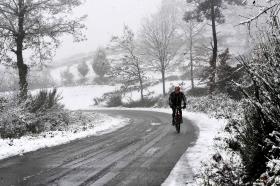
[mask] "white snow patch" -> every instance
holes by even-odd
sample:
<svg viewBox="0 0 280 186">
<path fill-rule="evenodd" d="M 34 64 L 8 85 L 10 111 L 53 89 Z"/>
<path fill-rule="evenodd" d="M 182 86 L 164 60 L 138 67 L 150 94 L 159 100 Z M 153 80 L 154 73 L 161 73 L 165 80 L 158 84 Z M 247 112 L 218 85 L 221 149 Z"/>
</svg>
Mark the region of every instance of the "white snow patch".
<svg viewBox="0 0 280 186">
<path fill-rule="evenodd" d="M 157 126 L 161 125 L 161 123 L 151 123 L 152 126 Z"/>
<path fill-rule="evenodd" d="M 74 128 L 68 131 L 60 131 L 46 132 L 41 134 L 37 136 L 25 136 L 18 139 L 0 139 L 0 159 L 2 159 L 17 155 L 22 155 L 27 152 L 35 151 L 39 149 L 44 148 L 55 146 L 71 142 L 71 141 L 84 138 L 90 136 L 96 136 L 112 132 L 129 124 L 130 123 L 128 118 L 106 116 L 102 114 L 101 116 L 88 125 L 92 127 L 85 130 L 77 130 Z"/>
</svg>

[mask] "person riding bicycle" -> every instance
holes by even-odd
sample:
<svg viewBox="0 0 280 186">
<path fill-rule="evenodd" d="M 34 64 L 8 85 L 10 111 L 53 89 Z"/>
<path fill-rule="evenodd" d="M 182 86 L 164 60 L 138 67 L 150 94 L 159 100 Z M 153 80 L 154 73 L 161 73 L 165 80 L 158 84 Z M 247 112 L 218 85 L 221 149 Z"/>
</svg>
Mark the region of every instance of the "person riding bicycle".
<svg viewBox="0 0 280 186">
<path fill-rule="evenodd" d="M 181 106 L 181 105 L 183 101 L 183 106 L 182 108 L 185 109 L 186 107 L 186 98 L 184 94 L 180 91 L 180 87 L 178 86 L 176 86 L 175 89 L 176 90 L 172 92 L 169 97 L 169 105 L 172 109 L 172 125 L 174 125 L 175 119 L 175 115 L 176 107 L 178 107 L 181 115 L 182 115 L 182 111 Z"/>
</svg>

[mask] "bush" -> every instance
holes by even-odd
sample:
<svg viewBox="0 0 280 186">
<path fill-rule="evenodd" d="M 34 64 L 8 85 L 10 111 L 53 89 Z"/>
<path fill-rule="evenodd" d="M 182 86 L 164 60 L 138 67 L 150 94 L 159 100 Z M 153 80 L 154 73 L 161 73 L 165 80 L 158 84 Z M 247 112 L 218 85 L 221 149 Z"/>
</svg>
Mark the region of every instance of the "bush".
<svg viewBox="0 0 280 186">
<path fill-rule="evenodd" d="M 242 106 L 242 102 L 236 102 L 238 101 L 232 99 L 228 96 L 224 94 L 218 94 L 218 95 L 198 97 L 187 96 L 187 110 L 195 112 L 203 112 L 217 118 L 227 118 L 238 117 L 243 108 Z"/>
<path fill-rule="evenodd" d="M 252 53 L 251 58 L 240 57 L 240 61 L 249 77 L 251 77 L 251 83 L 252 85 L 251 92 L 247 92 L 243 87 L 240 87 L 246 98 L 247 104 L 241 120 L 234 125 L 233 130 L 236 134 L 236 138 L 240 143 L 240 149 L 236 152 L 240 152 L 241 157 L 244 165 L 248 183 L 252 183 L 268 170 L 267 166 L 269 161 L 280 160 L 280 154 L 280 110 L 279 91 L 280 93 L 279 79 L 280 69 L 279 62 L 280 58 L 279 33 L 277 34 L 266 33 L 262 43 L 258 44 Z M 274 172 L 274 176 L 278 174 L 278 172 Z"/>
<path fill-rule="evenodd" d="M 0 97 L 0 111 L 1 113 L 4 109 L 5 105 L 6 105 L 8 100 L 6 98 L 2 97 Z"/>
<path fill-rule="evenodd" d="M 106 77 L 95 77 L 93 81 L 94 84 L 103 85 L 108 85 L 110 81 L 110 78 Z"/>
<path fill-rule="evenodd" d="M 202 165 L 202 171 L 201 175 L 199 175 L 200 178 L 198 182 L 201 183 L 198 185 L 209 186 L 238 186 L 243 185 L 243 168 L 239 161 L 239 159 L 236 155 L 232 154 L 226 159 L 224 159 L 222 155 L 218 152 L 214 154 L 209 162 Z"/>
<path fill-rule="evenodd" d="M 18 138 L 29 133 L 39 133 L 44 131 L 59 130 L 63 129 L 69 124 L 69 120 L 70 116 L 68 111 L 64 110 L 62 105 L 58 102 L 61 98 L 57 93 L 56 88 L 51 91 L 41 90 L 37 94 L 33 96 L 29 95 L 27 100 L 23 103 L 18 102 L 16 97 L 11 97 L 7 99 L 6 104 L 4 104 L 4 108 L 0 114 L 0 136 L 3 138 Z"/>
<path fill-rule="evenodd" d="M 29 132 L 34 133 L 40 133 L 45 131 L 49 131 L 60 130 L 65 129 L 69 124 L 70 117 L 68 112 L 67 112 L 63 110 L 55 109 L 51 109 L 46 112 L 39 112 L 35 114 L 30 114 L 26 116 L 26 120 L 28 121 L 26 126 Z"/>
<path fill-rule="evenodd" d="M 55 87 L 54 89 L 50 91 L 46 90 L 41 90 L 34 96 L 30 96 L 26 103 L 25 107 L 27 108 L 29 112 L 33 113 L 47 111 L 47 110 L 56 107 L 54 108 L 64 107 L 58 102 L 61 100 L 61 96 L 57 94 L 57 90 Z"/>
<path fill-rule="evenodd" d="M 196 87 L 192 89 L 191 89 L 185 93 L 187 94 L 185 95 L 189 96 L 200 97 L 208 95 L 208 88 L 206 87 Z"/>
<path fill-rule="evenodd" d="M 158 102 L 158 98 L 145 98 L 144 100 L 132 101 L 128 103 L 123 104 L 124 107 L 132 108 L 137 107 L 151 107 L 156 106 L 154 105 Z"/>
<path fill-rule="evenodd" d="M 106 102 L 108 107 L 114 107 L 121 106 L 123 105 L 122 100 L 122 96 L 119 94 L 111 94 L 113 95 L 109 96 L 109 98 L 107 102 Z"/>
<path fill-rule="evenodd" d="M 27 125 L 27 124 L 23 119 L 21 116 L 21 115 L 17 110 L 13 110 L 11 109 L 4 113 L 1 113 L 0 118 L 0 137 L 3 138 L 18 138 L 24 135 L 28 132 Z"/>
<path fill-rule="evenodd" d="M 250 78 L 250 82 L 244 81 L 241 85 L 237 84 L 244 95 L 245 99 L 244 104 L 244 110 L 237 120 L 234 119 L 230 121 L 226 129 L 231 139 L 225 140 L 227 144 L 227 152 L 232 152 L 240 156 L 244 168 L 241 172 L 244 175 L 242 179 L 243 183 L 239 185 L 279 185 L 280 171 L 280 100 L 279 96 L 280 88 L 279 80 L 280 68 L 279 64 L 280 58 L 280 38 L 279 32 L 268 33 L 263 34 L 265 35 L 260 42 L 250 54 L 253 55 L 248 58 L 246 57 L 240 57 L 240 61 L 245 71 Z M 215 174 L 212 178 L 215 177 L 217 184 L 221 181 Z M 218 168 L 218 172 L 223 172 L 223 168 Z M 248 91 L 248 84 L 250 84 L 250 91 Z M 235 171 L 236 174 L 240 172 Z"/>
</svg>

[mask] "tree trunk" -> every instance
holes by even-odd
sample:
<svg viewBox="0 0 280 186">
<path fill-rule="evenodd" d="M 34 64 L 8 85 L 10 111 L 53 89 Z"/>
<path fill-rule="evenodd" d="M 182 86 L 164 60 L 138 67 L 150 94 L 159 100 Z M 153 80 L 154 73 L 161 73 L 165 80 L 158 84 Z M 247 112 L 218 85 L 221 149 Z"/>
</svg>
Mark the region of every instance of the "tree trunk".
<svg viewBox="0 0 280 186">
<path fill-rule="evenodd" d="M 21 99 L 21 100 L 25 100 L 27 98 L 28 86 L 27 78 L 28 68 L 26 64 L 24 64 L 23 60 L 22 51 L 18 50 L 17 53 L 17 64 L 19 77 L 19 81 L 20 95 L 19 95 Z"/>
<path fill-rule="evenodd" d="M 143 86 L 143 82 L 141 72 L 139 66 L 137 67 L 138 69 L 138 75 L 140 87 L 141 101 L 145 100 L 144 99 L 143 90 L 144 89 Z"/>
<path fill-rule="evenodd" d="M 144 100 L 143 89 L 143 84 L 141 76 L 140 78 L 140 82 L 139 80 L 140 85 L 140 89 L 141 99 L 142 102 Z"/>
<path fill-rule="evenodd" d="M 162 77 L 163 91 L 163 96 L 167 95 L 166 94 L 165 89 L 165 71 L 163 68 L 161 71 Z"/>
<path fill-rule="evenodd" d="M 16 41 L 17 47 L 16 51 L 17 61 L 17 65 L 19 77 L 19 81 L 20 95 L 21 100 L 25 100 L 27 97 L 28 85 L 27 78 L 28 68 L 26 64 L 24 64 L 23 55 L 23 43 L 24 37 L 25 35 L 23 26 L 24 24 L 24 4 L 23 0 L 19 0 L 18 9 L 19 9 L 18 22 L 18 33 L 15 39 Z"/>
<path fill-rule="evenodd" d="M 190 46 L 189 51 L 190 49 L 189 53 L 190 51 L 190 63 L 191 71 L 190 69 L 191 77 L 191 84 L 193 90 L 194 88 L 194 84 L 193 69 L 193 52 L 192 54 L 193 50 L 193 41 L 192 30 L 192 26 L 190 26 Z"/>
<path fill-rule="evenodd" d="M 212 59 L 210 61 L 210 69 L 209 86 L 209 94 L 211 95 L 215 90 L 215 85 L 216 67 L 217 53 L 218 49 L 217 42 L 216 23 L 215 7 L 214 6 L 213 0 L 211 0 L 211 16 L 212 26 L 213 42 Z"/>
</svg>

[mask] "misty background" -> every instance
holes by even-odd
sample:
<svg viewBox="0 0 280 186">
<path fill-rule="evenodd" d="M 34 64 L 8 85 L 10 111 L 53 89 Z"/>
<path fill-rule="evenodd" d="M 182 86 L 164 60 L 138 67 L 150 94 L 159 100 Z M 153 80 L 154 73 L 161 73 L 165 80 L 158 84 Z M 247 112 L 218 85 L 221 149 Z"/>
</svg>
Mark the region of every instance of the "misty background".
<svg viewBox="0 0 280 186">
<path fill-rule="evenodd" d="M 101 1 L 97 0 L 88 0 L 74 11 L 74 16 L 80 16 L 86 13 L 87 17 L 85 21 L 87 28 L 85 32 L 86 38 L 87 36 L 87 41 L 80 43 L 73 43 L 71 37 L 65 37 L 62 39 L 63 41 L 57 52 L 55 59 L 57 61 L 70 56 L 74 53 L 68 51 L 75 51 L 74 54 L 85 53 L 91 52 L 100 46 L 105 46 L 111 39 L 112 35 L 116 35 L 121 33 L 124 25 L 129 25 L 133 31 L 137 32 L 141 26 L 141 21 L 147 16 L 155 12 L 160 6 L 162 0 L 105 0 Z"/>
</svg>

